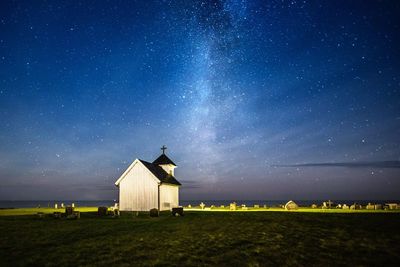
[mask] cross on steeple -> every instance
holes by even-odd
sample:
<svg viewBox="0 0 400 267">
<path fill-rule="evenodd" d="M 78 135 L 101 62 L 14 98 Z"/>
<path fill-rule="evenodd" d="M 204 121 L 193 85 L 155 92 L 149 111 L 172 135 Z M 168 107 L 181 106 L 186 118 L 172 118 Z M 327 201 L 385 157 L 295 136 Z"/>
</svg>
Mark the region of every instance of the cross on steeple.
<svg viewBox="0 0 400 267">
<path fill-rule="evenodd" d="M 161 148 L 163 154 L 165 154 L 165 151 L 167 148 L 164 144 Z"/>
</svg>

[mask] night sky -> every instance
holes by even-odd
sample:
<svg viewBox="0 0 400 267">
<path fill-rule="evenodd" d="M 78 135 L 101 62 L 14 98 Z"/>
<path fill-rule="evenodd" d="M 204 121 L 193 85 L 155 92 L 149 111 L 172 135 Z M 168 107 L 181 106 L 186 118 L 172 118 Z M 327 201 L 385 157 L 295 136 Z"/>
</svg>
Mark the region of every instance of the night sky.
<svg viewBox="0 0 400 267">
<path fill-rule="evenodd" d="M 118 190 L 113 184 L 135 158 L 151 161 L 161 154 L 160 147 L 165 144 L 168 148 L 167 155 L 177 164 L 176 177 L 182 183 L 181 200 L 231 199 L 400 199 L 400 1 L 171 1 L 114 1 L 0 1 L 0 200 L 35 200 L 66 199 L 85 200 L 116 199 Z"/>
</svg>

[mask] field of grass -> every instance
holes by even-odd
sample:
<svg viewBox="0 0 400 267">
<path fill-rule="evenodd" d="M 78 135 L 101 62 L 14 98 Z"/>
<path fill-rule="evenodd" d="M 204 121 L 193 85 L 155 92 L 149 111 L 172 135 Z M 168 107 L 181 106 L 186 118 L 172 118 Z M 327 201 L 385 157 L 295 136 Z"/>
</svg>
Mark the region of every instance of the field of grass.
<svg viewBox="0 0 400 267">
<path fill-rule="evenodd" d="M 65 266 L 88 265 L 102 266 L 157 265 L 194 266 L 204 265 L 225 266 L 264 266 L 285 265 L 306 266 L 363 265 L 396 266 L 400 261 L 400 213 L 376 213 L 354 212 L 341 213 L 331 212 L 222 212 L 186 211 L 184 217 L 173 217 L 168 213 L 163 213 L 157 218 L 151 218 L 146 214 L 124 214 L 119 218 L 98 218 L 93 208 L 82 208 L 81 219 L 75 220 L 56 219 L 49 216 L 42 218 L 27 214 L 37 213 L 35 209 L 0 210 L 0 218 L 0 248 L 1 266 Z"/>
<path fill-rule="evenodd" d="M 0 209 L 0 216 L 5 216 L 26 215 L 32 215 L 36 214 L 40 212 L 47 214 L 51 214 L 54 212 L 65 212 L 65 209 L 61 209 L 61 208 L 57 209 L 51 208 L 16 208 L 14 209 Z M 74 209 L 75 211 L 86 212 L 95 212 L 97 211 L 97 207 L 78 207 Z"/>
</svg>

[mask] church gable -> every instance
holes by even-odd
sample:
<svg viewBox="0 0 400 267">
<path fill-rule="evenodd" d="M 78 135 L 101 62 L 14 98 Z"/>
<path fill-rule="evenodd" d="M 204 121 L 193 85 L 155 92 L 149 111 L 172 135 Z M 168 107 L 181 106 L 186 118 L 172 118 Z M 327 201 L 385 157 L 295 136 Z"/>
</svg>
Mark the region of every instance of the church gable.
<svg viewBox="0 0 400 267">
<path fill-rule="evenodd" d="M 134 170 L 138 168 L 142 168 L 146 170 L 150 175 L 150 177 L 156 181 L 158 183 L 162 182 L 155 176 L 153 172 L 151 172 L 141 160 L 137 159 L 127 168 L 127 169 L 114 184 L 118 186 L 121 182 L 122 180 L 130 174 L 134 172 Z"/>
</svg>

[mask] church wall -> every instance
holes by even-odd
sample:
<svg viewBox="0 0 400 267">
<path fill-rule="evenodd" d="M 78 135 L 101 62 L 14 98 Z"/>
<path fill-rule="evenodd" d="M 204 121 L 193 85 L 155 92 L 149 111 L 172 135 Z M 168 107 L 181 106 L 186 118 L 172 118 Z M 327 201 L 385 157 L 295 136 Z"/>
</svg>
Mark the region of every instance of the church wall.
<svg viewBox="0 0 400 267">
<path fill-rule="evenodd" d="M 171 208 L 179 206 L 179 186 L 164 184 L 163 183 L 160 187 L 160 210 L 170 210 Z"/>
<path fill-rule="evenodd" d="M 119 187 L 119 206 L 121 211 L 148 211 L 153 208 L 158 208 L 158 185 L 157 181 L 148 169 L 144 165 L 139 162 L 137 162 L 127 174 L 125 178 L 120 182 Z"/>
<path fill-rule="evenodd" d="M 164 169 L 167 173 L 171 173 L 173 177 L 174 175 L 174 170 L 176 167 L 176 166 L 169 164 L 167 165 L 159 165 L 160 167 Z"/>
</svg>

